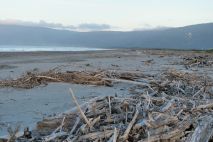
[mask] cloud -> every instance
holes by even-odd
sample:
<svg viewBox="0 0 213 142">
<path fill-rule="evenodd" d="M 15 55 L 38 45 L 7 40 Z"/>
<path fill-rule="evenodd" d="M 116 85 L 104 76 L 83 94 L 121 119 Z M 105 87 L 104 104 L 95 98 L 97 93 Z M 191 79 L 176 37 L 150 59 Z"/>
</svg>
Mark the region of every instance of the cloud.
<svg viewBox="0 0 213 142">
<path fill-rule="evenodd" d="M 133 29 L 133 31 L 143 31 L 156 30 L 163 30 L 168 29 L 171 27 L 161 26 L 153 26 L 149 24 L 144 24 L 138 28 Z"/>
<path fill-rule="evenodd" d="M 45 21 L 41 20 L 38 24 L 38 26 L 45 27 L 53 28 L 66 29 L 76 29 L 76 27 L 72 25 L 66 26 L 62 25 L 64 24 L 58 23 L 49 23 Z"/>
<path fill-rule="evenodd" d="M 21 20 L 7 19 L 9 20 L 0 20 L 0 24 L 15 25 L 29 26 L 44 27 L 52 28 L 61 29 L 75 29 L 75 27 L 70 25 L 71 26 L 64 26 L 63 24 L 59 23 L 51 23 L 41 20 L 38 22 L 23 21 Z"/>
<path fill-rule="evenodd" d="M 83 30 L 88 30 L 91 31 L 89 30 L 97 31 L 110 30 L 112 27 L 110 25 L 106 24 L 102 24 L 88 23 L 85 23 L 78 25 L 78 29 Z"/>
<path fill-rule="evenodd" d="M 98 31 L 111 30 L 112 28 L 113 27 L 107 24 L 103 24 L 89 23 L 85 23 L 74 26 L 75 25 L 68 25 L 66 26 L 60 23 L 53 23 L 47 22 L 43 20 L 41 20 L 38 22 L 23 21 L 21 20 L 7 19 L 9 20 L 0 20 L 0 24 L 15 25 L 29 26 L 44 27 L 52 28 L 57 29 L 63 29 L 75 31 Z"/>
</svg>

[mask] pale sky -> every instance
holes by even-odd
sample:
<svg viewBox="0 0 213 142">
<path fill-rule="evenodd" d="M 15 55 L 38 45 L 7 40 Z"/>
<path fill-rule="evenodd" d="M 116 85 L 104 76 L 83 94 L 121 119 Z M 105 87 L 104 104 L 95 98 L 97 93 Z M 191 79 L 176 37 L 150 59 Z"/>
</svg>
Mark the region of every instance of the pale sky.
<svg viewBox="0 0 213 142">
<path fill-rule="evenodd" d="M 0 0 L 0 20 L 17 20 L 34 22 L 38 22 L 42 20 L 48 23 L 60 23 L 66 26 L 71 25 L 87 24 L 91 23 L 96 24 L 103 24 L 110 25 L 114 28 L 119 28 L 124 30 L 128 29 L 145 28 L 162 26 L 171 27 L 176 27 L 195 24 L 213 22 L 213 0 Z"/>
</svg>

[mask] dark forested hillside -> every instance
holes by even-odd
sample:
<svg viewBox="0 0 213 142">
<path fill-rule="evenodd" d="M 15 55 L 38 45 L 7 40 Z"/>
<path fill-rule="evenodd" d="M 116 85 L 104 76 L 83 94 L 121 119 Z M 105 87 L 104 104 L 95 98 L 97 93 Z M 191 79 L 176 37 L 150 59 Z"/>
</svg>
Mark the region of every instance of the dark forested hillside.
<svg viewBox="0 0 213 142">
<path fill-rule="evenodd" d="M 124 32 L 111 31 L 91 32 L 76 32 L 65 30 L 59 30 L 47 28 L 39 27 L 22 26 L 12 25 L 0 25 L 0 45 L 34 45 L 57 46 L 83 46 L 92 47 L 115 48 L 129 48 L 133 47 L 150 48 L 155 48 L 188 49 L 208 49 L 213 48 L 213 23 L 206 24 L 202 24 L 183 27 L 177 28 L 172 28 L 161 30 L 138 31 Z"/>
</svg>

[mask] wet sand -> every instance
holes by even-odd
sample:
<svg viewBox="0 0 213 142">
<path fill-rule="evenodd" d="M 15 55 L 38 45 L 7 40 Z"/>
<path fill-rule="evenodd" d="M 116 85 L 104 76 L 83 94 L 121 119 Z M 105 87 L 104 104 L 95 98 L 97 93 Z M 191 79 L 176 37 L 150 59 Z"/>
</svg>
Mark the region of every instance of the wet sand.
<svg viewBox="0 0 213 142">
<path fill-rule="evenodd" d="M 17 53 L 0 53 L 0 79 L 14 79 L 24 74 L 25 72 L 33 70 L 44 71 L 58 67 L 62 71 L 79 71 L 90 70 L 92 71 L 100 69 L 108 70 L 131 71 L 135 71 L 153 75 L 160 73 L 169 69 L 175 69 L 187 72 L 191 72 L 203 75 L 207 75 L 213 78 L 213 73 L 212 68 L 207 67 L 201 68 L 192 68 L 187 70 L 182 64 L 178 64 L 182 61 L 182 56 L 189 56 L 196 53 L 186 51 L 171 51 L 153 50 L 126 49 L 124 50 L 79 52 L 39 52 Z M 115 93 L 120 96 L 124 96 L 128 95 L 127 84 L 117 84 L 112 87 L 82 85 L 59 83 L 52 83 L 46 86 L 41 86 L 31 89 L 0 88 L 0 136 L 3 136 L 7 134 L 7 127 L 19 124 L 23 127 L 29 126 L 32 130 L 36 123 L 44 118 L 52 115 L 56 115 L 72 108 L 74 105 L 68 91 L 70 87 L 74 90 L 79 101 L 81 103 L 96 96 L 105 95 L 114 95 Z"/>
</svg>

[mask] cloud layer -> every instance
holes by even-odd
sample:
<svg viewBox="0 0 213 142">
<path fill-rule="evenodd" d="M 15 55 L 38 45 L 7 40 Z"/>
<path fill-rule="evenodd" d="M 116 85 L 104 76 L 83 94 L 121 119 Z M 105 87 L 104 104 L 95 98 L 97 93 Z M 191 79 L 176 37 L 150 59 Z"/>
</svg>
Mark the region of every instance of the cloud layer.
<svg viewBox="0 0 213 142">
<path fill-rule="evenodd" d="M 10 20 L 0 20 L 0 24 L 15 25 L 30 26 L 45 27 L 57 29 L 63 29 L 75 31 L 101 31 L 112 30 L 112 26 L 107 24 L 103 24 L 89 23 L 84 23 L 74 26 L 75 25 L 70 25 L 66 26 L 60 23 L 52 23 L 41 20 L 38 22 L 34 22 L 18 20 L 8 19 Z"/>
</svg>

